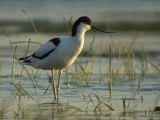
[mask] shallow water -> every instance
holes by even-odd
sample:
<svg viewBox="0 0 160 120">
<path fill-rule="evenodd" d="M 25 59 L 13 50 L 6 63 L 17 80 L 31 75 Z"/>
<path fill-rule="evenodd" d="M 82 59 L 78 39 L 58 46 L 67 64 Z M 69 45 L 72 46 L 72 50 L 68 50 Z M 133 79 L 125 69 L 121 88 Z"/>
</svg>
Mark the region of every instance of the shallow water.
<svg viewBox="0 0 160 120">
<path fill-rule="evenodd" d="M 49 119 L 53 118 L 56 119 L 60 118 L 73 119 L 125 119 L 145 119 L 154 118 L 155 120 L 159 120 L 159 114 L 154 112 L 153 113 L 154 107 L 159 106 L 160 90 L 159 73 L 155 72 L 155 68 L 149 67 L 143 78 L 140 73 L 136 67 L 136 71 L 135 80 L 132 79 L 132 76 L 128 75 L 124 77 L 122 72 L 113 84 L 110 97 L 108 83 L 109 79 L 108 74 L 108 67 L 109 65 L 108 58 L 104 57 L 101 58 L 101 65 L 104 67 L 100 67 L 99 58 L 94 56 L 94 60 L 90 61 L 90 57 L 79 57 L 77 61 L 84 67 L 87 63 L 86 73 L 85 74 L 79 69 L 75 70 L 75 63 L 69 69 L 69 77 L 67 82 L 66 74 L 65 70 L 62 75 L 62 79 L 60 85 L 60 98 L 58 104 L 53 104 L 53 96 L 51 88 L 50 88 L 45 95 L 44 93 L 49 84 L 49 75 L 51 75 L 50 71 L 47 71 L 47 75 L 44 71 L 39 71 L 36 77 L 33 77 L 33 72 L 35 75 L 36 70 L 31 68 L 27 66 L 26 68 L 32 77 L 30 78 L 27 74 L 25 70 L 23 70 L 22 78 L 19 78 L 22 67 L 19 63 L 14 64 L 14 76 L 12 82 L 18 87 L 19 81 L 23 86 L 24 90 L 22 90 L 23 95 L 19 98 L 21 98 L 19 101 L 18 95 L 18 91 L 14 85 L 11 85 L 11 81 L 12 59 L 9 57 L 3 59 L 2 64 L 0 84 L 0 96 L 1 106 L 0 110 L 7 111 L 2 118 L 18 118 L 12 110 L 18 113 L 18 105 L 20 102 L 23 109 L 21 110 L 26 114 L 21 118 L 32 119 Z M 126 111 L 123 115 L 124 107 L 123 109 L 122 97 L 125 98 L 126 96 Z M 25 95 L 24 89 L 31 97 L 32 95 L 33 99 L 26 94 Z M 100 102 L 101 104 L 96 110 L 96 107 Z M 6 105 L 5 109 L 1 109 L 3 105 Z M 135 59 L 135 62 L 138 63 L 139 59 Z M 113 112 L 108 106 L 115 110 Z M 117 61 L 117 58 L 113 58 L 114 61 Z M 91 69 L 92 64 L 94 64 L 93 68 Z M 87 73 L 91 71 L 88 75 Z M 21 112 L 18 114 L 21 115 Z M 35 84 L 35 88 L 33 87 Z M 112 80 L 115 81 L 115 79 Z"/>
<path fill-rule="evenodd" d="M 59 103 L 53 104 L 53 96 L 51 88 L 45 93 L 46 90 L 49 85 L 49 79 L 51 75 L 51 71 L 46 71 L 40 70 L 35 78 L 36 70 L 28 66 L 22 72 L 22 65 L 15 60 L 13 65 L 13 53 L 10 47 L 8 39 L 6 36 L 1 35 L 2 41 L 0 45 L 1 52 L 0 53 L 1 59 L 0 66 L 0 111 L 4 111 L 4 112 L 1 118 L 7 119 L 8 118 L 38 119 L 57 119 L 61 118 L 72 119 L 119 119 L 117 120 L 126 119 L 140 119 L 144 120 L 152 118 L 159 120 L 159 112 L 154 112 L 154 108 L 160 105 L 160 84 L 159 79 L 160 75 L 159 52 L 159 41 L 160 35 L 156 32 L 139 32 L 135 33 L 129 32 L 121 32 L 113 35 L 97 34 L 90 33 L 86 34 L 86 39 L 83 53 L 90 50 L 90 44 L 93 39 L 94 34 L 95 36 L 92 51 L 95 55 L 104 53 L 104 57 L 93 56 L 88 53 L 91 57 L 85 57 L 80 55 L 75 63 L 69 67 L 69 71 L 68 78 L 65 69 L 62 75 Z M 30 39 L 32 41 L 44 43 L 45 41 L 57 36 L 58 35 L 46 34 L 38 34 L 38 38 L 35 34 L 21 34 L 17 35 L 10 35 L 11 42 L 24 41 Z M 112 68 L 114 73 L 111 80 L 109 71 L 109 45 L 112 44 L 115 53 L 119 53 L 120 56 L 115 55 L 112 59 Z M 24 43 L 17 43 L 17 46 L 16 57 L 23 56 L 26 46 Z M 130 47 L 131 52 L 135 52 L 134 60 L 123 55 L 123 51 L 119 50 L 126 50 L 127 53 Z M 29 54 L 36 50 L 41 45 L 30 44 L 29 50 Z M 22 86 L 22 96 L 20 96 L 18 88 Z M 109 82 L 112 80 L 111 94 L 110 95 Z M 125 110 L 124 108 L 122 99 L 126 99 L 125 104 Z M 78 67 L 80 65 L 85 70 L 83 70 Z M 147 57 L 144 57 L 144 52 Z M 144 71 L 141 71 L 143 67 Z M 132 71 L 134 68 L 134 74 Z"/>
</svg>

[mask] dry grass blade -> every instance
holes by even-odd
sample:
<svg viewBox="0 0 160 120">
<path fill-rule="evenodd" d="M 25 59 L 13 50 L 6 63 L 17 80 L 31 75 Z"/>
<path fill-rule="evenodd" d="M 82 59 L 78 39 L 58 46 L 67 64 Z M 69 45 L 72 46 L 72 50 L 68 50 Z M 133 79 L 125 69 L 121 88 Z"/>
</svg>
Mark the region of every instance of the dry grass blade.
<svg viewBox="0 0 160 120">
<path fill-rule="evenodd" d="M 160 69 L 154 64 L 150 61 L 150 63 L 159 73 L 160 71 Z"/>
<path fill-rule="evenodd" d="M 24 43 L 24 44 L 29 42 L 27 41 L 19 41 L 17 42 L 13 42 L 10 44 L 19 44 Z M 42 45 L 42 44 L 38 42 L 30 41 L 30 43 Z"/>
<path fill-rule="evenodd" d="M 63 14 L 63 19 L 66 25 L 67 31 L 67 35 L 69 35 L 71 27 L 70 29 L 70 27 L 72 22 L 73 16 L 71 16 L 69 22 L 67 22 L 65 16 Z"/>
<path fill-rule="evenodd" d="M 98 101 L 98 103 L 99 103 L 103 104 L 107 107 L 112 111 L 114 111 L 114 109 L 109 105 L 101 101 L 98 95 L 96 94 L 94 94 Z"/>
<path fill-rule="evenodd" d="M 2 73 L 1 75 L 2 69 L 2 60 L 1 58 L 0 65 L 0 82 L 2 79 Z"/>
<path fill-rule="evenodd" d="M 35 98 L 30 95 L 22 86 L 21 88 L 24 93 L 22 93 L 27 95 L 33 100 L 37 103 L 37 99 L 36 101 Z M 14 84 L 13 85 L 19 92 L 20 90 L 21 89 Z"/>
<path fill-rule="evenodd" d="M 11 50 L 12 48 L 13 56 L 13 60 L 12 73 L 11 74 L 12 78 L 11 82 L 14 86 L 13 82 L 14 70 L 13 72 L 14 68 L 14 64 L 16 59 L 21 65 L 28 75 L 30 79 L 32 82 L 32 84 L 34 88 L 36 95 L 37 93 L 35 86 L 35 83 L 32 81 L 34 81 L 30 75 L 28 71 L 23 64 L 19 62 L 19 60 L 16 56 L 16 52 L 17 46 L 15 47 L 12 46 L 12 43 L 10 39 L 9 34 L 3 22 L 2 21 L 2 25 L 7 36 L 10 44 Z M 25 93 L 29 96 L 34 100 L 36 100 L 25 90 L 24 89 L 22 90 L 26 92 Z M 29 41 L 28 44 L 29 46 Z"/>
<path fill-rule="evenodd" d="M 24 10 L 21 11 L 28 17 L 28 18 L 30 22 L 31 23 L 34 30 L 36 34 L 37 38 L 39 41 L 40 43 L 39 35 L 38 37 L 38 32 L 34 23 L 33 22 L 33 21 L 30 15 Z"/>
<path fill-rule="evenodd" d="M 12 45 L 12 43 L 10 39 L 9 34 L 5 26 L 3 20 L 1 23 L 6 34 L 10 44 L 10 46 L 13 50 L 14 49 Z"/>
</svg>

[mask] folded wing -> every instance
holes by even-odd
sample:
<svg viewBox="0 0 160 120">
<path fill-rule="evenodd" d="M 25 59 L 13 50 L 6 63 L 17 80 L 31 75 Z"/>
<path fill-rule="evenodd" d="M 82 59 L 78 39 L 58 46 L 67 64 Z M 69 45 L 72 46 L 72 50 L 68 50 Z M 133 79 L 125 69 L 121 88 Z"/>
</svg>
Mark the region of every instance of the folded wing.
<svg viewBox="0 0 160 120">
<path fill-rule="evenodd" d="M 36 61 L 45 59 L 45 58 L 51 54 L 56 49 L 60 43 L 60 39 L 59 38 L 56 38 L 52 39 L 47 42 L 43 45 L 34 53 L 32 55 L 20 58 L 18 59 L 24 63 L 28 64 L 32 64 L 36 63 Z"/>
</svg>

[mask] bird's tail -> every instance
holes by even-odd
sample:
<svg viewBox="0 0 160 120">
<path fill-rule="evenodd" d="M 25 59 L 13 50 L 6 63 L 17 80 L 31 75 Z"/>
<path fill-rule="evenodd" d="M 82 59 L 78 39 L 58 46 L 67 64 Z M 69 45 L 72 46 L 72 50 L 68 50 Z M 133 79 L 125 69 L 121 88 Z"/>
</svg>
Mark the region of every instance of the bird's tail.
<svg viewBox="0 0 160 120">
<path fill-rule="evenodd" d="M 27 57 L 23 57 L 19 58 L 19 60 L 20 62 L 25 64 L 26 65 L 33 66 L 34 68 L 35 64 L 32 60 L 31 62 L 30 57 L 32 56 L 25 56 Z"/>
<path fill-rule="evenodd" d="M 27 57 L 23 57 L 19 58 L 19 61 L 24 61 L 31 56 L 25 56 Z"/>
<path fill-rule="evenodd" d="M 31 61 L 29 59 L 30 56 L 25 56 L 27 57 L 23 57 L 19 58 L 19 61 L 23 63 L 31 63 Z"/>
</svg>

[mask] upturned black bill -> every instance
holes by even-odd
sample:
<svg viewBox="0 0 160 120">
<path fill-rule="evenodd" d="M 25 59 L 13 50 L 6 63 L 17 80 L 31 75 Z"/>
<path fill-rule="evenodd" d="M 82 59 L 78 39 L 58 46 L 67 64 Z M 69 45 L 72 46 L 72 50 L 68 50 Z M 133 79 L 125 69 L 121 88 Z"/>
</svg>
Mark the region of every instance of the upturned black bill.
<svg viewBox="0 0 160 120">
<path fill-rule="evenodd" d="M 90 27 L 92 28 L 105 33 L 114 33 L 116 32 L 111 32 L 107 31 L 109 32 L 105 31 L 104 31 L 93 26 Z"/>
</svg>

